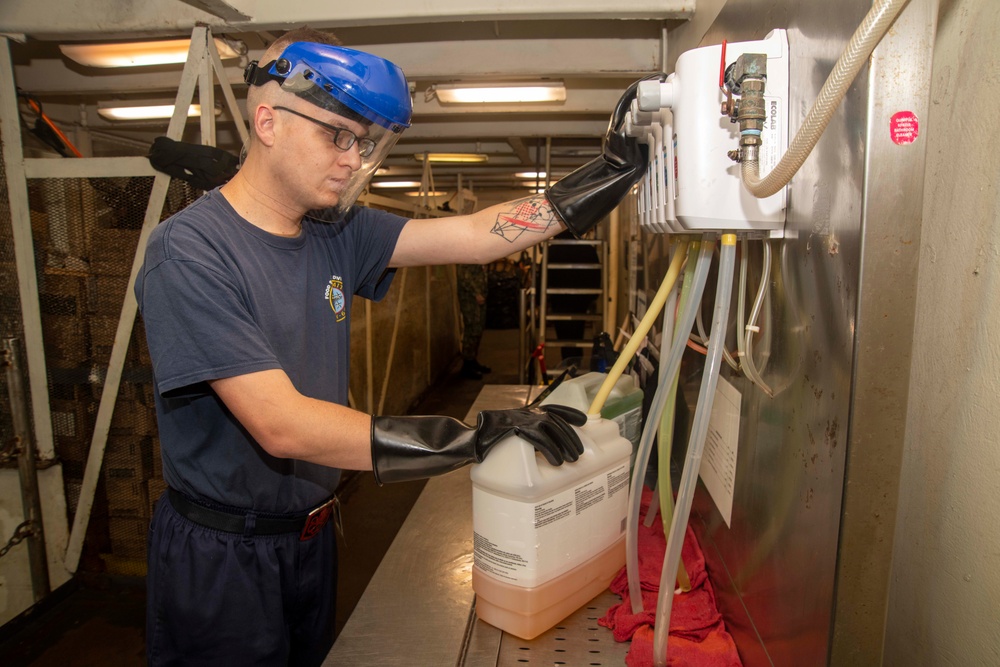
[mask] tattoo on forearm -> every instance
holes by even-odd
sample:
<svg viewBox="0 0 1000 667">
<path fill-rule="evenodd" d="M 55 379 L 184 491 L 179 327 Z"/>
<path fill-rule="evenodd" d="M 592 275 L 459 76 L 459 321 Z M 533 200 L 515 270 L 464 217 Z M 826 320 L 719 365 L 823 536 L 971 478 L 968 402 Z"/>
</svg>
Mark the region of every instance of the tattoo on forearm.
<svg viewBox="0 0 1000 667">
<path fill-rule="evenodd" d="M 494 226 L 491 231 L 512 244 L 524 233 L 530 233 L 543 234 L 559 221 L 545 197 L 531 197 L 507 203 L 498 215 Z"/>
</svg>

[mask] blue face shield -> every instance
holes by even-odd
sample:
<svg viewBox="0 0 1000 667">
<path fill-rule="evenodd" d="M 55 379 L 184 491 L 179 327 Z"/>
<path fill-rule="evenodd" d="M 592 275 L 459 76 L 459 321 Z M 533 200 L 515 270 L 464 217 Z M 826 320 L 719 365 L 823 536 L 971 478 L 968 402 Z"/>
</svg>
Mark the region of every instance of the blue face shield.
<svg viewBox="0 0 1000 667">
<path fill-rule="evenodd" d="M 402 72 L 395 64 L 376 56 L 344 47 L 305 42 L 296 42 L 287 46 L 278 59 L 260 66 L 252 61 L 243 75 L 248 85 L 263 85 L 271 80 L 277 82 L 283 90 L 362 127 L 363 131 L 354 133 L 358 140 L 349 150 L 364 149 L 361 153 L 362 164 L 339 195 L 339 201 L 333 213 L 340 216 L 352 206 L 405 129 L 410 125 L 412 109 L 408 85 Z M 334 133 L 335 146 L 351 143 Z"/>
</svg>

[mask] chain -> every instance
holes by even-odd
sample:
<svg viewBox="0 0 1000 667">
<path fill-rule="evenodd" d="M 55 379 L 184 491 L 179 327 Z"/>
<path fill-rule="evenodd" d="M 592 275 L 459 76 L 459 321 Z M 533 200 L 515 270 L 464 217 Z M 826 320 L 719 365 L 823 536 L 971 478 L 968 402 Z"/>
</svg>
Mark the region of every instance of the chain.
<svg viewBox="0 0 1000 667">
<path fill-rule="evenodd" d="M 34 530 L 32 526 L 33 521 L 27 520 L 17 526 L 13 535 L 5 546 L 0 549 L 0 558 L 4 557 L 13 547 L 34 534 Z"/>
<path fill-rule="evenodd" d="M 21 437 L 15 436 L 9 440 L 9 442 L 0 447 L 0 464 L 9 460 L 16 460 L 20 452 L 21 442 Z"/>
</svg>

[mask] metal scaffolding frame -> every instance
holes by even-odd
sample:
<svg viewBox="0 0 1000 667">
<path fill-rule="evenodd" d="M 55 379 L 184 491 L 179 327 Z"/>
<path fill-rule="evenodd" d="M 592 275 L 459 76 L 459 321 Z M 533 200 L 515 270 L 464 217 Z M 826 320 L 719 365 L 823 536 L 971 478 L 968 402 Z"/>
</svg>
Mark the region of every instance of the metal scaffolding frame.
<svg viewBox="0 0 1000 667">
<path fill-rule="evenodd" d="M 80 495 L 64 559 L 66 570 L 72 574 L 77 569 L 90 516 L 137 310 L 133 289 L 149 235 L 160 221 L 171 177 L 155 171 L 144 157 L 48 159 L 25 159 L 23 155 L 16 90 L 8 41 L 0 36 L 0 87 L 6 91 L 0 103 L 0 122 L 4 128 L 17 128 L 2 144 L 9 193 L 30 392 L 32 399 L 32 417 L 39 455 L 47 460 L 55 456 L 35 261 L 28 198 L 27 180 L 31 178 L 66 178 L 155 176 L 138 242 L 101 395 Z M 197 88 L 202 109 L 213 109 L 215 105 L 214 77 L 218 79 L 227 105 L 243 141 L 248 139 L 248 131 L 223 67 L 209 28 L 198 26 L 193 29 L 190 47 L 182 74 L 166 136 L 178 142 L 182 137 L 188 110 Z M 215 116 L 212 112 L 200 115 L 202 144 L 214 145 L 216 134 Z"/>
</svg>

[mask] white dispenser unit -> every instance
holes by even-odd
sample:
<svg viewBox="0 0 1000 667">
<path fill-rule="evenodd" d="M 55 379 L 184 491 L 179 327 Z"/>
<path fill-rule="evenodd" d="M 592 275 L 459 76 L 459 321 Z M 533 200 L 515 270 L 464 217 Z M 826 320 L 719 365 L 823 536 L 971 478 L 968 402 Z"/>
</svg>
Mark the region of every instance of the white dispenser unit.
<svg viewBox="0 0 1000 667">
<path fill-rule="evenodd" d="M 642 120 L 642 126 L 631 122 L 627 130 L 630 136 L 635 136 L 648 146 L 648 166 L 638 191 L 638 204 L 640 225 L 649 232 L 664 233 L 683 231 L 678 227 L 674 209 L 675 194 L 674 161 L 674 139 L 672 115 L 670 108 L 663 108 L 654 113 L 633 114 Z"/>
<path fill-rule="evenodd" d="M 514 435 L 495 446 L 483 463 L 472 466 L 474 547 L 473 587 L 477 595 L 476 610 L 479 619 L 524 639 L 531 639 L 557 624 L 606 588 L 625 563 L 625 521 L 628 497 L 631 444 L 620 435 L 616 422 L 595 417 L 577 431 L 585 448 L 578 461 L 552 466 L 526 442 Z"/>
<path fill-rule="evenodd" d="M 785 221 L 786 187 L 768 198 L 758 199 L 741 186 L 740 166 L 727 155 L 739 146 L 740 128 L 720 111 L 727 98 L 719 84 L 720 72 L 746 53 L 759 53 L 767 55 L 767 75 L 764 99 L 767 116 L 761 133 L 760 174 L 765 175 L 777 164 L 788 145 L 788 47 L 785 30 L 775 29 L 762 40 L 726 44 L 723 60 L 723 45 L 708 46 L 686 52 L 677 59 L 675 72 L 664 82 L 650 81 L 639 83 L 637 111 L 657 114 L 666 107 L 672 111 L 673 140 L 662 139 L 668 149 L 673 148 L 672 164 L 664 171 L 666 178 L 673 180 L 672 186 L 646 188 L 640 199 L 672 195 L 676 223 L 647 216 L 649 231 L 761 231 L 782 230 Z M 641 113 L 637 113 L 637 125 L 644 125 Z M 669 211 L 665 202 L 659 205 Z"/>
</svg>

